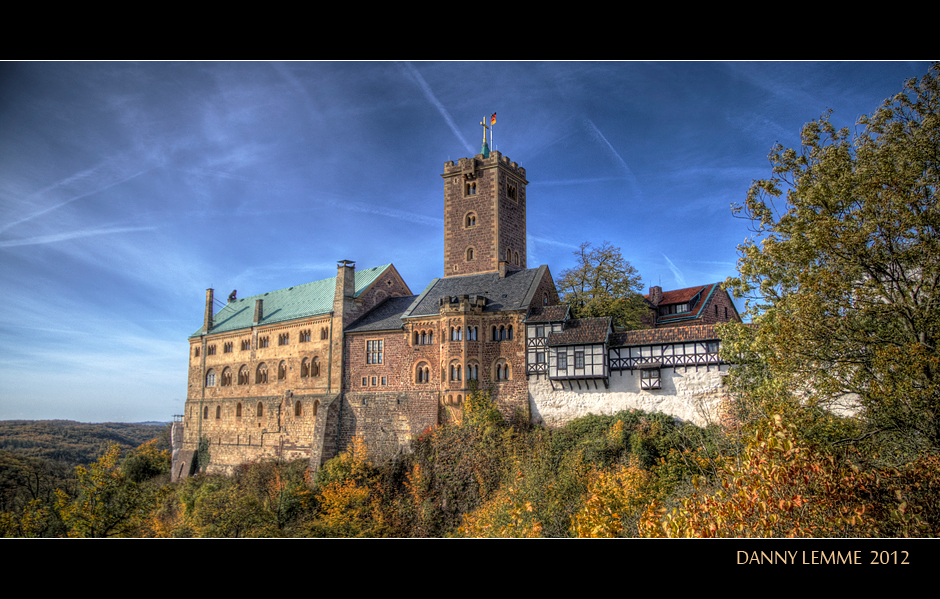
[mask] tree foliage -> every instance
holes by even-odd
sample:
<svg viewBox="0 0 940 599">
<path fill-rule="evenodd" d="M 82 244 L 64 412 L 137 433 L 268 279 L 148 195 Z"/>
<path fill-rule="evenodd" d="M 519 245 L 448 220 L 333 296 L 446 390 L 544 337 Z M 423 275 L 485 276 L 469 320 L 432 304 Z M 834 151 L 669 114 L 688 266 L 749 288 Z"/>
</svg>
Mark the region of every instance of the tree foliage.
<svg viewBox="0 0 940 599">
<path fill-rule="evenodd" d="M 68 536 L 98 538 L 139 536 L 152 509 L 157 505 L 167 488 L 154 488 L 131 481 L 120 471 L 119 462 L 121 447 L 113 444 L 97 461 L 88 467 L 80 466 L 75 469 L 78 480 L 76 496 L 72 498 L 62 490 L 57 490 L 56 508 L 68 530 Z"/>
<path fill-rule="evenodd" d="M 569 304 L 574 318 L 581 318 L 611 316 L 615 326 L 630 330 L 645 327 L 644 320 L 649 310 L 641 295 L 642 281 L 636 269 L 622 257 L 621 250 L 605 241 L 598 248 L 585 241 L 575 253 L 577 265 L 573 268 L 562 271 L 556 283 L 562 302 Z"/>
<path fill-rule="evenodd" d="M 739 277 L 727 280 L 737 297 L 748 297 L 746 313 L 758 326 L 747 332 L 726 330 L 724 347 L 729 354 L 751 358 L 737 378 L 738 385 L 770 396 L 797 395 L 829 403 L 853 393 L 870 436 L 877 434 L 908 450 L 906 460 L 924 450 L 940 451 L 940 218 L 936 193 L 940 160 L 940 66 L 934 64 L 926 77 L 907 81 L 904 89 L 871 115 L 859 119 L 856 132 L 834 128 L 828 114 L 804 127 L 799 151 L 776 145 L 770 155 L 773 176 L 753 183 L 743 206 L 735 206 L 735 212 L 751 220 L 756 235 L 739 247 Z"/>
</svg>

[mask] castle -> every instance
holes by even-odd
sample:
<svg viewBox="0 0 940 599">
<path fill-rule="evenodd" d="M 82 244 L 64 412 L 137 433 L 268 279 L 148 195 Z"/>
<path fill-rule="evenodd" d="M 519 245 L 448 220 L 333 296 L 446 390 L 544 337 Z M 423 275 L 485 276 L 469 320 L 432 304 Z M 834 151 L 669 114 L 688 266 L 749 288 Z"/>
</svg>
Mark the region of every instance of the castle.
<svg viewBox="0 0 940 599">
<path fill-rule="evenodd" d="M 646 297 L 653 320 L 650 330 L 615 332 L 609 318 L 575 319 L 560 301 L 548 266 L 526 267 L 526 171 L 496 151 L 490 152 L 484 142 L 482 154 L 444 164 L 445 273 L 415 295 L 392 264 L 357 271 L 354 261 L 340 260 L 335 277 L 245 298 L 228 297 L 228 303 L 216 313 L 213 289 L 207 290 L 203 325 L 189 339 L 188 393 L 183 418 L 173 426 L 173 479 L 187 476 L 199 469 L 226 472 L 241 463 L 265 458 L 308 459 L 314 470 L 361 435 L 373 456 L 389 457 L 408 448 L 412 438 L 429 428 L 459 417 L 463 400 L 473 385 L 490 390 L 501 411 L 557 425 L 587 413 L 609 412 L 631 407 L 662 411 L 700 423 L 712 421 L 720 399 L 722 369 L 714 323 L 741 319 L 727 293 L 716 284 L 665 292 L 654 286 Z"/>
</svg>

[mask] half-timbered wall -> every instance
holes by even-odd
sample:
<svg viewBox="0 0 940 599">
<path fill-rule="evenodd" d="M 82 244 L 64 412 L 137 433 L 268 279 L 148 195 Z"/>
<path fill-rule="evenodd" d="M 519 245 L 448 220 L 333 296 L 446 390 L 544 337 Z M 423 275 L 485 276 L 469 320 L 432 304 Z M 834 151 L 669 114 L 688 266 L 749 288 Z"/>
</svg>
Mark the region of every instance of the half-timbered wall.
<svg viewBox="0 0 940 599">
<path fill-rule="evenodd" d="M 607 353 L 603 344 L 594 344 L 590 345 L 583 345 L 556 347 L 549 348 L 549 377 L 554 379 L 567 378 L 607 378 L 608 374 Z"/>
</svg>

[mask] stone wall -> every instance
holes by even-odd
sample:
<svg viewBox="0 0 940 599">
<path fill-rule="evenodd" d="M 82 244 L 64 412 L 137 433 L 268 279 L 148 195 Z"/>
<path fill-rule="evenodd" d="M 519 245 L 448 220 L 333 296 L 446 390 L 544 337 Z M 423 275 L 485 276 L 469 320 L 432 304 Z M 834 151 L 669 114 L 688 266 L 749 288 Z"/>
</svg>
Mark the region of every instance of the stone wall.
<svg viewBox="0 0 940 599">
<path fill-rule="evenodd" d="M 551 383 L 545 376 L 529 378 L 529 398 L 532 417 L 552 427 L 562 426 L 577 418 L 591 414 L 609 414 L 631 409 L 664 413 L 699 426 L 722 423 L 727 397 L 722 381 L 728 365 L 710 366 L 662 368 L 662 388 L 655 390 L 640 390 L 640 370 L 611 372 L 608 389 L 598 380 L 596 389 L 593 382 L 581 382 L 580 389 L 577 383 L 554 381 L 555 391 Z"/>
</svg>

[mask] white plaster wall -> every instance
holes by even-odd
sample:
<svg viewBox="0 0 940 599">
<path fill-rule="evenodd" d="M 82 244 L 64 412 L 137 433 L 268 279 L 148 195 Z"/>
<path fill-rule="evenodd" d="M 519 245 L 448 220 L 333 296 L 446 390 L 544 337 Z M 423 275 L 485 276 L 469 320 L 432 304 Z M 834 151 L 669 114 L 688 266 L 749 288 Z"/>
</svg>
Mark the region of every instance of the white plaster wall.
<svg viewBox="0 0 940 599">
<path fill-rule="evenodd" d="M 533 418 L 539 419 L 550 427 L 561 426 L 577 418 L 591 414 L 606 415 L 630 409 L 664 413 L 699 426 L 705 426 L 710 423 L 719 423 L 722 401 L 725 395 L 722 388 L 721 373 L 727 371 L 728 365 L 716 366 L 712 365 L 706 370 L 705 366 L 693 367 L 665 368 L 661 370 L 662 388 L 658 390 L 640 390 L 640 370 L 611 372 L 608 389 L 599 379 L 595 390 L 593 381 L 581 381 L 581 390 L 575 381 L 573 391 L 567 380 L 564 384 L 565 390 L 559 389 L 561 382 L 555 381 L 555 391 L 546 376 L 530 376 L 528 382 L 530 406 Z"/>
</svg>

